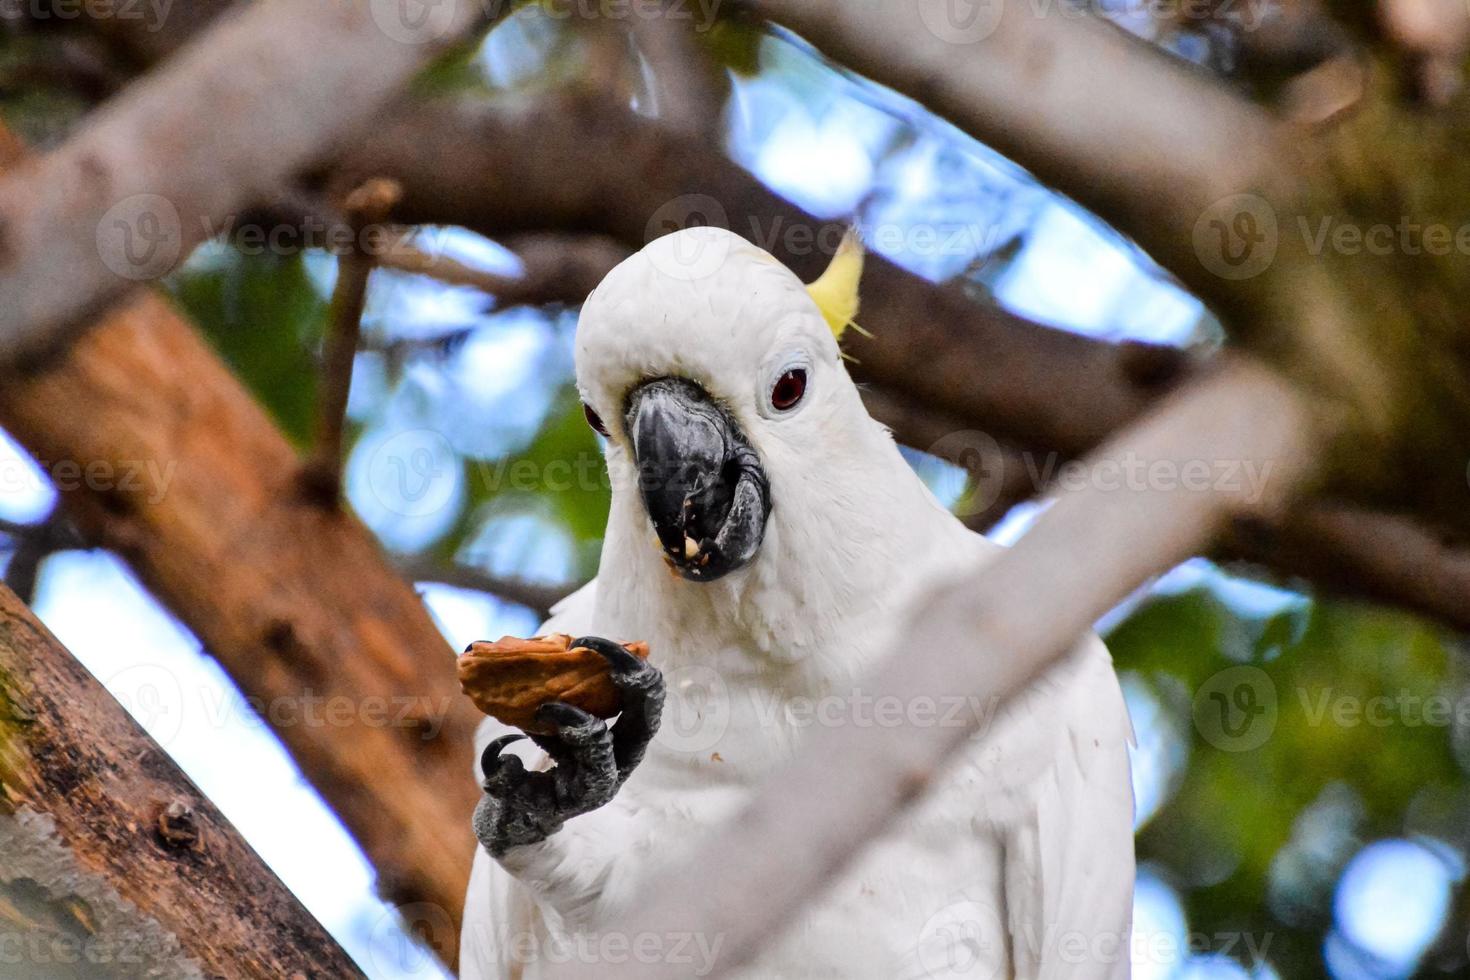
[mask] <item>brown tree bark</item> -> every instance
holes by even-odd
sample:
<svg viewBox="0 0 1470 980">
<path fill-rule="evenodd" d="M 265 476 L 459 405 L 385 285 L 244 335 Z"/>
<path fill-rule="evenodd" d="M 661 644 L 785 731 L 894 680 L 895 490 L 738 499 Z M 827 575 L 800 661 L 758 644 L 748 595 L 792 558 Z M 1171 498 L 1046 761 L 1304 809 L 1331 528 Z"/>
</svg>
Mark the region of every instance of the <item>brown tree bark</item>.
<svg viewBox="0 0 1470 980">
<path fill-rule="evenodd" d="M 65 354 L 28 374 L 12 375 L 0 382 L 0 421 L 56 479 L 65 507 L 89 539 L 118 553 L 247 693 L 299 722 L 274 729 L 380 870 L 380 889 L 391 902 L 431 905 L 426 922 L 457 923 L 474 845 L 468 821 L 476 799 L 469 749 L 478 715 L 457 689 L 452 653 L 412 589 L 390 568 L 373 539 L 355 518 L 302 493 L 296 452 L 195 332 L 160 296 L 140 291 L 86 333 Z M 434 935 L 440 954 L 453 957 L 453 934 Z"/>
<path fill-rule="evenodd" d="M 0 976 L 45 980 L 52 978 L 349 977 L 361 975 L 348 956 L 296 900 L 232 826 L 9 590 L 0 586 Z"/>
</svg>

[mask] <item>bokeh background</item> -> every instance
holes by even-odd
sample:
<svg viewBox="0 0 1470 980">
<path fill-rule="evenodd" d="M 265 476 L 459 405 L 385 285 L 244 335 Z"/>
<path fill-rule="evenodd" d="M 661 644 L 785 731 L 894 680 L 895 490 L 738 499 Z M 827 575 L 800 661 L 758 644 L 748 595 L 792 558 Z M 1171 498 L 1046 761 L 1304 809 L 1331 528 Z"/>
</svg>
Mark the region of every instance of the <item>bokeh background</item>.
<svg viewBox="0 0 1470 980">
<path fill-rule="evenodd" d="M 1409 615 L 1314 596 L 1197 559 L 1164 576 L 1098 623 L 1114 654 L 1137 731 L 1133 775 L 1138 803 L 1135 975 L 1142 979 L 1260 977 L 1394 978 L 1469 973 L 1463 880 L 1470 835 L 1470 697 L 1459 638 Z M 573 390 L 571 348 L 577 309 L 565 306 L 499 308 L 491 296 L 408 273 L 376 271 L 352 383 L 346 489 L 352 506 L 396 559 L 423 578 L 419 589 L 450 644 L 534 631 L 537 613 L 474 587 L 481 575 L 565 590 L 594 574 L 609 496 L 599 480 L 549 480 L 546 463 L 584 459 L 600 451 Z M 1189 348 L 1217 345 L 1221 333 L 1207 311 L 1108 228 L 912 102 L 826 65 L 795 39 L 722 23 L 700 37 L 729 74 L 720 132 L 727 154 L 774 190 L 821 217 L 853 219 L 878 253 L 932 280 L 964 279 L 980 298 L 1047 324 L 1112 340 L 1137 339 Z M 372 977 L 441 977 L 442 969 L 374 894 L 374 871 L 244 698 L 192 637 L 107 552 L 67 549 L 65 541 L 39 565 L 35 610 L 189 773 Z M 223 241 L 201 248 L 166 286 L 287 432 L 305 447 L 311 429 L 319 348 L 337 263 L 328 253 L 248 254 Z M 565 23 L 517 15 L 474 52 L 437 68 L 433 82 L 488 100 L 513 100 L 564 79 L 589 55 Z M 20 448 L 0 438 L 0 518 L 18 527 L 48 520 L 57 496 Z M 85 106 L 63 87 L 30 83 L 3 86 L 5 118 L 40 143 L 63 131 Z M 459 229 L 428 229 L 417 244 L 476 268 L 513 276 L 518 260 L 504 247 Z M 943 500 L 964 505 L 972 492 L 967 473 L 917 450 L 908 457 Z M 1211 37 L 1173 33 L 1153 38 L 1198 61 L 1221 56 Z M 1004 542 L 1023 535 L 1037 507 L 1021 503 L 990 532 Z M 0 540 L 8 564 L 24 535 L 14 526 Z M 659 114 L 655 96 L 635 94 L 639 111 Z M 6 47 L 0 71 L 24 61 L 24 52 Z"/>
</svg>

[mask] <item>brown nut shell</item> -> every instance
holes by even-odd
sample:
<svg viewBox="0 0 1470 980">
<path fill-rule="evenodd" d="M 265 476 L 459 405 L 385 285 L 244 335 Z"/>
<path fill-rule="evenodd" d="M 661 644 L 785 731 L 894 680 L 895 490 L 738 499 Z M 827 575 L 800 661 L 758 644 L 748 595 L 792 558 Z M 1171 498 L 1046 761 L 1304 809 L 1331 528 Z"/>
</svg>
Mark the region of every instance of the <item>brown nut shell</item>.
<svg viewBox="0 0 1470 980">
<path fill-rule="evenodd" d="M 572 637 L 563 633 L 528 639 L 504 637 L 495 642 L 474 642 L 458 659 L 458 676 L 463 690 L 481 711 L 508 725 L 528 731 L 545 732 L 534 720 L 535 711 L 543 704 L 554 701 L 567 702 L 599 718 L 610 719 L 620 711 L 620 696 L 612 681 L 608 664 L 601 655 L 585 647 L 571 648 Z M 649 653 L 647 643 L 629 643 L 626 649 L 645 660 Z"/>
</svg>

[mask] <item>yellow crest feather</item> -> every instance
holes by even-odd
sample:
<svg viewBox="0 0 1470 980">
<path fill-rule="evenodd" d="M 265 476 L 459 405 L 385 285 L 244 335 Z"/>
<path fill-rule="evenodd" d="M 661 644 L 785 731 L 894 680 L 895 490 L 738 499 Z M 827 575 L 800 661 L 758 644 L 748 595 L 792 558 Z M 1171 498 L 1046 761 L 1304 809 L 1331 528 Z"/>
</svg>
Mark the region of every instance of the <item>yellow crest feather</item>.
<svg viewBox="0 0 1470 980">
<path fill-rule="evenodd" d="M 808 293 L 816 304 L 833 333 L 839 341 L 849 326 L 856 327 L 855 320 L 859 307 L 859 285 L 863 269 L 865 250 L 857 231 L 850 228 L 844 236 L 838 249 L 828 267 L 818 279 L 807 286 Z"/>
</svg>

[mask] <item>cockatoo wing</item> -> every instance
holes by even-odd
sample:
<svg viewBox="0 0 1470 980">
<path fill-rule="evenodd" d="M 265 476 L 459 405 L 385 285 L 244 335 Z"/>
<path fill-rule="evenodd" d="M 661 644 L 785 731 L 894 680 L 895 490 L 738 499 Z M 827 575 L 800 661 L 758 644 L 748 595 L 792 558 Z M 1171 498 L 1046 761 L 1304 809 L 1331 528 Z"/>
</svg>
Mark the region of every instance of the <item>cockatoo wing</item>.
<svg viewBox="0 0 1470 980">
<path fill-rule="evenodd" d="M 1134 807 L 1127 747 L 1134 738 L 1111 662 L 1097 637 L 1088 637 L 1082 676 L 1069 686 L 1072 703 L 1059 716 L 1068 724 L 1050 777 L 1042 787 L 1030 818 L 1020 822 L 1006 841 L 1006 904 L 1015 976 L 1048 980 L 1085 976 L 1120 980 L 1130 975 L 1130 934 L 1135 867 L 1133 849 L 1119 844 L 1131 840 Z"/>
<path fill-rule="evenodd" d="M 507 946 L 539 930 L 535 906 L 520 884 L 491 858 L 482 846 L 476 848 L 464 909 L 460 954 L 460 980 L 498 980 L 511 975 Z M 597 583 L 595 579 L 553 607 L 550 618 L 540 627 L 537 634 L 564 633 L 574 636 L 592 635 Z M 517 731 L 488 716 L 476 729 L 473 780 L 480 782 L 479 759 L 486 746 L 496 738 Z M 540 762 L 543 754 L 529 740 L 513 744 L 506 752 L 519 754 L 530 769 Z"/>
</svg>

